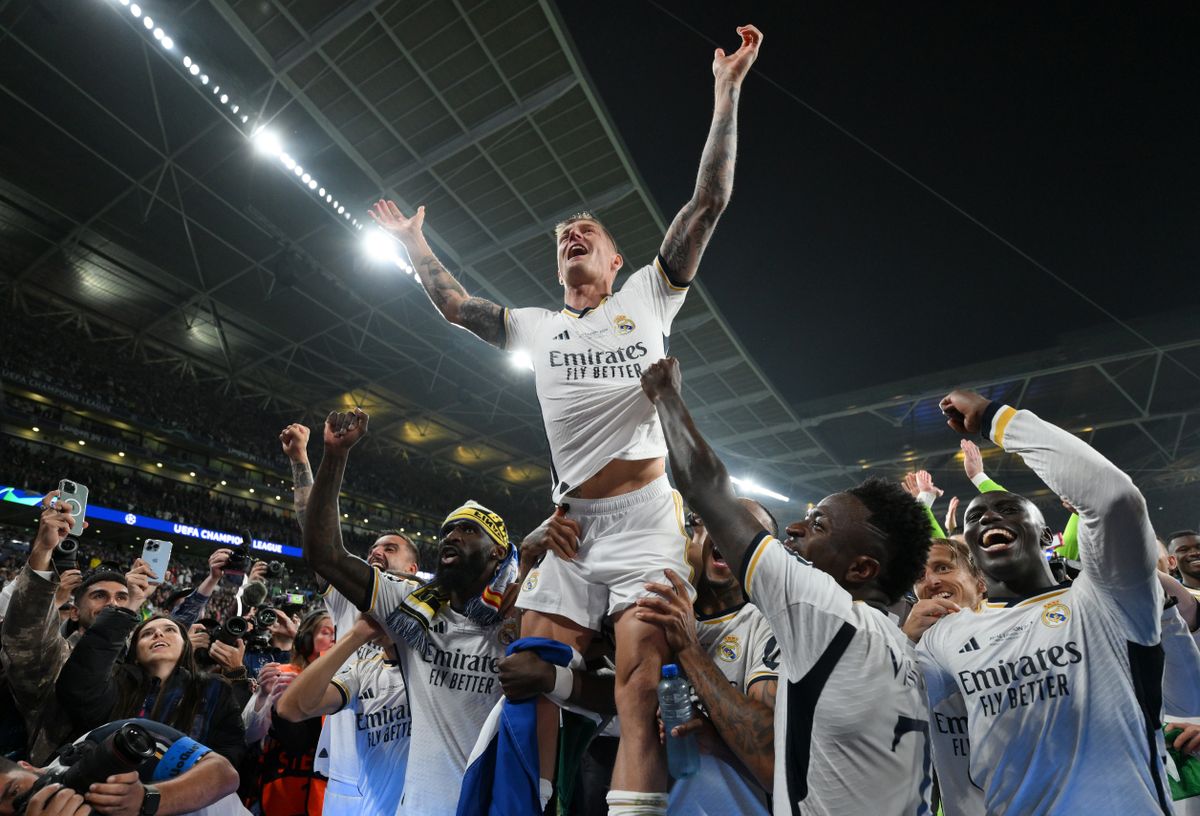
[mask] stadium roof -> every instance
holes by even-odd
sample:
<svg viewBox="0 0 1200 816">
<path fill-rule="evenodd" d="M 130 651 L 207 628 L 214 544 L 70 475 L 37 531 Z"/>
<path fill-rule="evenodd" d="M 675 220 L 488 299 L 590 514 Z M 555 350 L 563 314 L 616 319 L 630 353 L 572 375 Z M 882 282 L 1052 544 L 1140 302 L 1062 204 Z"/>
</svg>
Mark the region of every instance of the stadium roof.
<svg viewBox="0 0 1200 816">
<path fill-rule="evenodd" d="M 360 405 L 370 411 L 377 443 L 492 476 L 515 488 L 545 492 L 547 450 L 531 376 L 482 343 L 441 321 L 414 280 L 396 269 L 366 262 L 359 248 L 368 203 L 387 195 L 409 210 L 424 203 L 431 243 L 468 289 L 510 306 L 559 304 L 550 229 L 560 218 L 587 207 L 603 218 L 636 268 L 655 254 L 666 223 L 610 119 L 551 1 L 459 2 L 231 0 L 141 4 L 98 0 L 72 4 L 8 4 L 1 7 L 0 116 L 8 124 L 0 154 L 0 250 L 13 308 L 40 298 L 120 329 L 144 345 L 164 349 L 281 412 L 320 418 L 331 408 Z M 803 501 L 858 480 L 865 469 L 921 464 L 950 468 L 953 439 L 934 431 L 935 382 L 979 380 L 959 371 L 811 405 L 790 406 L 750 356 L 699 284 L 675 322 L 670 351 L 683 360 L 688 401 L 706 433 L 738 471 Z M 1065 394 L 1089 394 L 1088 414 L 1078 424 L 1129 448 L 1130 461 L 1165 486 L 1196 478 L 1200 352 L 1190 329 L 1149 345 L 1126 339 L 1089 349 L 1069 340 L 1046 354 L 987 366 L 993 391 L 1066 412 Z M 296 171 L 254 151 L 249 135 L 262 125 L 276 134 Z"/>
</svg>

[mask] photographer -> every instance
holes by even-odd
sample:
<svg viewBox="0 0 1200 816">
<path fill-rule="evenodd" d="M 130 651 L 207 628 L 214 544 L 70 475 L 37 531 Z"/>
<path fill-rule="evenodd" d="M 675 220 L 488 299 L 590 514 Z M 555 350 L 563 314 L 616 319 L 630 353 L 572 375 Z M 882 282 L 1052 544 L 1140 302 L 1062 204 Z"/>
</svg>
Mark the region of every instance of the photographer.
<svg viewBox="0 0 1200 816">
<path fill-rule="evenodd" d="M 197 671 L 191 643 L 179 621 L 158 614 L 139 624 L 137 615 L 148 586 L 149 567 L 139 558 L 129 576 L 129 597 L 123 604 L 103 611 L 81 639 L 63 667 L 56 685 L 58 699 L 79 731 L 116 718 L 140 716 L 170 725 L 205 743 L 236 764 L 245 749 L 243 728 L 233 687 L 222 677 Z M 124 660 L 117 662 L 128 641 L 129 647 Z M 234 655 L 227 655 L 230 666 L 234 663 Z"/>
<path fill-rule="evenodd" d="M 113 816 L 138 816 L 142 814 L 173 816 L 192 814 L 199 816 L 244 816 L 247 812 L 233 794 L 239 781 L 232 764 L 209 748 L 160 723 L 137 719 L 110 723 L 96 729 L 60 751 L 64 757 L 78 755 L 73 763 L 65 764 L 61 758 L 48 768 L 23 767 L 0 758 L 0 788 L 5 792 L 0 801 L 0 816 L 15 813 L 14 802 L 19 800 L 48 773 L 56 780 L 34 792 L 23 809 L 25 816 L 85 816 L 91 812 Z M 108 739 L 115 736 L 114 742 L 130 733 L 129 725 L 138 729 L 132 741 L 140 752 L 113 764 L 133 770 L 94 778 L 85 769 L 118 752 L 111 750 Z M 78 790 L 62 783 L 78 784 Z"/>
<path fill-rule="evenodd" d="M 71 736 L 71 723 L 54 698 L 54 683 L 74 646 L 103 609 L 128 600 L 127 578 L 120 573 L 106 570 L 94 572 L 84 581 L 77 569 L 65 568 L 61 578 L 54 568 L 55 552 L 66 539 L 75 521 L 66 506 L 53 503 L 59 492 L 53 491 L 43 499 L 39 527 L 31 546 L 28 561 L 16 578 L 10 608 L 0 631 L 0 659 L 15 702 L 24 717 L 30 758 L 36 762 L 44 761 L 57 746 Z M 61 621 L 58 610 L 63 601 L 62 589 L 76 582 L 74 620 L 79 629 L 66 639 L 60 632 Z M 64 568 L 71 565 L 59 555 L 59 562 Z"/>
</svg>

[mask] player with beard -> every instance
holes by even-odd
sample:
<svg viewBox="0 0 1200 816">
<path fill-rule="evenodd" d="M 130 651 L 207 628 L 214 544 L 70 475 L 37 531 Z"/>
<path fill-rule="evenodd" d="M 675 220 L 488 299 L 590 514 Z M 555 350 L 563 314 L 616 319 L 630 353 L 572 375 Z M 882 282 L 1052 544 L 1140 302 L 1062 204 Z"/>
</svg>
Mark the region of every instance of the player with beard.
<svg viewBox="0 0 1200 816">
<path fill-rule="evenodd" d="M 1200 599 L 1200 534 L 1192 530 L 1183 530 L 1170 533 L 1167 537 L 1167 550 L 1168 558 L 1174 558 L 1182 582 L 1191 594 Z"/>
<path fill-rule="evenodd" d="M 715 108 L 692 197 L 671 222 L 654 261 L 638 270 L 614 293 L 615 278 L 624 261 L 612 236 L 591 213 L 581 213 L 556 226 L 558 274 L 566 304 L 560 311 L 537 308 L 506 309 L 483 298 L 470 296 L 433 253 L 422 233 L 424 207 L 406 218 L 391 201 L 380 201 L 371 214 L 377 223 L 404 244 L 416 273 L 433 302 L 446 319 L 498 347 L 529 354 L 551 451 L 552 499 L 580 523 L 583 537 L 575 558 L 561 559 L 551 553 L 542 561 L 531 589 L 520 593 L 523 635 L 553 638 L 584 654 L 607 616 L 615 620 L 617 667 L 616 699 L 623 729 L 609 797 L 611 813 L 661 813 L 666 803 L 666 758 L 657 743 L 655 690 L 667 647 L 660 630 L 625 613 L 643 593 L 646 580 L 662 581 L 665 568 L 686 573 L 680 501 L 665 478 L 665 447 L 655 414 L 640 392 L 638 380 L 647 365 L 665 354 L 666 340 L 718 220 L 732 193 L 737 137 L 737 111 L 743 81 L 757 56 L 763 35 L 751 25 L 737 28 L 742 44 L 732 55 L 717 48 L 713 61 Z M 542 800 L 549 800 L 553 780 L 559 711 L 545 697 L 537 703 Z"/>
<path fill-rule="evenodd" d="M 413 726 L 400 810 L 431 816 L 453 816 L 471 748 L 501 691 L 497 668 L 504 649 L 500 641 L 501 618 L 498 610 L 506 590 L 517 576 L 516 557 L 501 516 L 471 501 L 451 512 L 444 523 L 434 576 L 426 585 L 395 578 L 347 552 L 342 543 L 338 498 L 350 449 L 366 435 L 369 416 L 360 410 L 329 414 L 324 429 L 325 451 L 310 494 L 303 531 L 304 556 L 314 571 L 363 611 L 382 623 L 397 645 Z"/>
<path fill-rule="evenodd" d="M 329 778 L 323 805 L 324 816 L 357 816 L 365 805 L 361 793 L 362 771 L 360 752 L 361 741 L 354 706 L 339 707 L 324 720 L 313 769 Z M 281 431 L 279 438 L 283 452 L 290 460 L 294 482 L 294 507 L 297 519 L 302 525 L 314 479 L 307 453 L 310 429 L 302 423 L 292 423 Z M 391 532 L 379 537 L 367 552 L 367 565 L 397 578 L 414 577 L 419 569 L 418 550 L 411 540 L 400 532 Z M 323 594 L 324 601 L 339 635 L 351 631 L 359 613 L 355 605 L 329 583 Z M 356 661 L 375 661 L 373 667 L 383 661 L 380 647 L 370 639 L 358 646 Z M 378 689 L 370 688 L 370 680 L 381 680 L 387 683 L 389 696 L 395 696 L 395 683 L 386 672 L 381 675 L 370 674 L 364 693 L 376 700 Z M 388 748 L 407 752 L 407 737 L 403 741 Z"/>
<path fill-rule="evenodd" d="M 927 705 L 911 644 L 888 615 L 887 608 L 898 601 L 917 579 L 929 548 L 929 524 L 923 508 L 897 484 L 875 479 L 821 500 L 804 520 L 788 525 L 788 546 L 781 543 L 737 500 L 726 468 L 696 428 L 681 395 L 682 381 L 677 361 L 669 357 L 650 366 L 641 383 L 661 418 L 676 484 L 704 520 L 730 564 L 738 565 L 745 594 L 766 618 L 780 646 L 780 694 L 776 695 L 773 806 L 775 813 L 886 816 L 927 812 L 929 784 Z"/>
<path fill-rule="evenodd" d="M 962 433 L 980 433 L 1024 460 L 1052 490 L 1079 511 L 1082 574 L 1071 584 L 1057 585 L 1043 553 L 1052 536 L 1038 508 L 1022 497 L 1002 491 L 984 493 L 972 501 L 965 515 L 964 537 L 988 582 L 988 614 L 949 614 L 923 634 L 918 650 L 934 711 L 957 694 L 963 702 L 971 753 L 971 780 L 982 789 L 986 813 L 1052 813 L 1171 812 L 1163 770 L 1164 747 L 1161 732 L 1163 654 L 1160 620 L 1164 599 L 1156 573 L 1157 549 L 1143 498 L 1127 475 L 1077 437 L 1025 412 L 991 401 L 972 391 L 953 391 L 940 403 L 951 427 Z"/>
<path fill-rule="evenodd" d="M 760 610 L 746 600 L 741 585 L 700 516 L 689 514 L 692 539 L 687 558 L 697 576 L 695 604 L 690 604 L 682 580 L 672 572 L 667 575 L 671 585 L 648 584 L 655 596 L 639 600 L 637 617 L 662 627 L 675 658 L 692 684 L 703 709 L 697 718 L 675 729 L 676 736 L 696 732 L 701 748 L 700 767 L 694 775 L 675 781 L 670 792 L 667 814 L 685 816 L 732 813 L 745 815 L 770 813 L 767 792 L 771 790 L 774 770 L 774 710 L 780 654 L 775 637 Z M 767 531 L 778 531 L 775 519 L 759 502 L 742 498 L 741 504 Z"/>
</svg>

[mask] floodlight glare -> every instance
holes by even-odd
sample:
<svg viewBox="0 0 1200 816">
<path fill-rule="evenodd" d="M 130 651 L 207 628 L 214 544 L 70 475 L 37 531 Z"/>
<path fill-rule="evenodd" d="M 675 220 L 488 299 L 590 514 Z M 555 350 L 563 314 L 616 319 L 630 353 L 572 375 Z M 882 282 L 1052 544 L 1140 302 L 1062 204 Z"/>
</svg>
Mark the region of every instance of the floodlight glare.
<svg viewBox="0 0 1200 816">
<path fill-rule="evenodd" d="M 147 16 L 143 18 L 143 23 L 147 29 L 151 29 L 154 27 L 154 23 L 151 17 Z"/>
<path fill-rule="evenodd" d="M 291 157 L 286 154 L 281 154 L 280 157 L 281 161 L 287 169 L 293 169 L 296 165 L 295 161 Z"/>
<path fill-rule="evenodd" d="M 304 175 L 304 170 L 302 166 L 296 164 L 292 169 L 296 176 L 301 177 Z"/>
<path fill-rule="evenodd" d="M 730 477 L 730 481 L 747 493 L 761 495 L 774 499 L 781 502 L 790 502 L 789 498 L 759 485 L 748 479 L 743 479 L 735 477 Z"/>
<path fill-rule="evenodd" d="M 220 90 L 220 86 L 218 85 L 214 85 L 212 89 L 213 94 L 216 95 L 218 94 Z"/>
<path fill-rule="evenodd" d="M 205 74 L 200 77 L 202 84 L 207 85 L 209 81 L 209 78 L 207 74 Z"/>
<path fill-rule="evenodd" d="M 333 201 L 333 198 L 331 194 L 326 194 L 325 198 L 327 202 L 328 203 Z"/>
<path fill-rule="evenodd" d="M 155 28 L 153 32 L 154 39 L 161 40 L 165 36 L 164 31 L 160 28 Z"/>
<path fill-rule="evenodd" d="M 194 76 L 198 75 L 200 71 L 198 64 L 192 63 L 189 69 L 190 74 Z"/>
<path fill-rule="evenodd" d="M 400 262 L 395 241 L 379 228 L 367 232 L 363 237 L 362 246 L 365 253 L 371 260 L 378 262 L 389 262 L 399 264 Z"/>
<path fill-rule="evenodd" d="M 311 189 L 316 189 L 319 183 L 314 179 L 310 179 L 308 182 L 308 187 Z"/>
<path fill-rule="evenodd" d="M 252 139 L 257 150 L 262 153 L 268 155 L 282 157 L 282 146 L 276 134 L 268 128 L 261 127 L 253 134 Z"/>
<path fill-rule="evenodd" d="M 239 110 L 239 106 L 235 104 L 231 106 L 231 111 L 236 114 Z"/>
<path fill-rule="evenodd" d="M 534 370 L 533 362 L 529 354 L 523 351 L 511 352 L 510 361 L 511 365 L 515 368 L 532 371 Z"/>
<path fill-rule="evenodd" d="M 130 11 L 132 15 L 136 18 L 141 16 L 142 12 L 140 6 L 136 4 L 130 5 Z"/>
<path fill-rule="evenodd" d="M 339 214 L 343 214 L 345 212 L 345 208 L 344 206 L 340 206 L 336 209 Z"/>
<path fill-rule="evenodd" d="M 321 187 L 318 191 L 318 195 L 322 197 L 326 197 L 326 192 L 325 188 Z"/>
<path fill-rule="evenodd" d="M 183 64 L 185 67 L 190 69 L 192 67 L 193 63 L 192 59 L 186 54 L 183 58 Z"/>
<path fill-rule="evenodd" d="M 248 123 L 248 115 L 243 115 L 241 118 L 243 123 Z"/>
<path fill-rule="evenodd" d="M 121 5 L 126 6 L 130 5 L 130 0 L 120 0 Z"/>
<path fill-rule="evenodd" d="M 222 94 L 220 97 L 220 102 L 223 104 L 227 104 L 229 99 L 229 98 L 227 94 Z"/>
<path fill-rule="evenodd" d="M 306 185 L 311 179 L 311 175 L 306 172 L 302 174 L 302 180 Z"/>
</svg>

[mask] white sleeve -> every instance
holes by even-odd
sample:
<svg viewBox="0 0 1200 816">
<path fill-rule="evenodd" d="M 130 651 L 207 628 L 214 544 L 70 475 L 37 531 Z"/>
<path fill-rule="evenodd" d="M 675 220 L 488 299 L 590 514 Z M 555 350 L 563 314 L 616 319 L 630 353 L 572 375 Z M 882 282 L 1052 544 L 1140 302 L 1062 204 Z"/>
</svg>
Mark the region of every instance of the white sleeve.
<svg viewBox="0 0 1200 816">
<path fill-rule="evenodd" d="M 1163 594 L 1156 576 L 1157 546 L 1144 498 L 1128 475 L 1079 438 L 1025 410 L 1017 410 L 1005 405 L 994 415 L 989 432 L 994 442 L 1008 452 L 1017 454 L 1056 493 L 1077 509 L 1080 520 L 1080 556 L 1082 572 L 1124 629 L 1127 638 L 1144 646 L 1158 643 Z"/>
<path fill-rule="evenodd" d="M 777 678 L 781 654 L 778 641 L 765 618 L 756 618 L 753 628 L 748 639 L 748 665 L 745 678 L 745 687 L 741 691 L 746 692 L 752 684 L 760 680 Z"/>
<path fill-rule="evenodd" d="M 972 781 L 970 773 L 970 741 L 968 731 L 968 714 L 961 694 L 956 692 L 935 705 L 931 704 L 929 737 L 932 748 L 934 766 L 936 771 L 942 799 L 942 812 L 947 816 L 978 816 L 986 812 L 982 789 Z"/>
<path fill-rule="evenodd" d="M 358 703 L 362 683 L 361 673 L 363 661 L 356 659 L 352 659 L 337 672 L 330 682 L 340 691 L 343 697 L 341 709 L 355 709 Z"/>
<path fill-rule="evenodd" d="M 357 611 L 344 595 L 330 583 L 322 596 L 327 610 L 335 624 L 343 619 L 348 613 L 357 617 Z M 344 634 L 338 631 L 338 635 Z"/>
<path fill-rule="evenodd" d="M 857 629 L 852 612 L 854 600 L 833 579 L 764 531 L 758 535 L 746 554 L 742 571 L 742 585 L 747 596 L 763 614 L 775 636 L 789 679 L 797 680 L 807 675 L 836 637 L 848 637 L 845 631 L 848 626 L 850 635 Z"/>
<path fill-rule="evenodd" d="M 931 710 L 952 696 L 960 693 L 954 676 L 945 669 L 938 657 L 942 647 L 938 624 L 936 623 L 922 634 L 920 642 L 916 646 L 918 661 L 926 682 L 926 690 Z"/>
<path fill-rule="evenodd" d="M 643 267 L 632 274 L 622 287 L 622 292 L 627 291 L 634 293 L 638 300 L 644 300 L 649 302 L 661 321 L 663 334 L 669 335 L 673 319 L 683 305 L 690 284 L 685 283 L 681 284 L 674 281 L 670 272 L 661 256 L 657 256 L 652 264 Z"/>
<path fill-rule="evenodd" d="M 1200 717 L 1200 650 L 1177 609 L 1173 605 L 1162 612 L 1162 643 L 1165 660 L 1162 687 L 1164 712 L 1174 717 Z"/>
<path fill-rule="evenodd" d="M 506 351 L 528 350 L 531 345 L 533 335 L 537 328 L 550 312 L 545 309 L 534 307 L 526 307 L 513 309 L 505 308 L 503 317 L 505 336 L 503 347 Z"/>
</svg>

